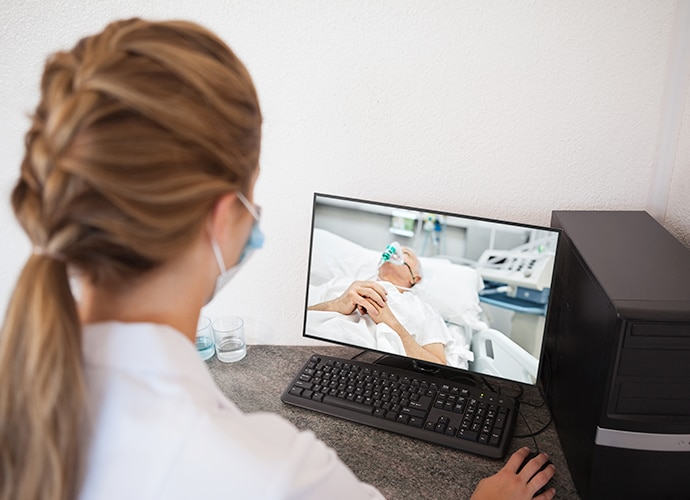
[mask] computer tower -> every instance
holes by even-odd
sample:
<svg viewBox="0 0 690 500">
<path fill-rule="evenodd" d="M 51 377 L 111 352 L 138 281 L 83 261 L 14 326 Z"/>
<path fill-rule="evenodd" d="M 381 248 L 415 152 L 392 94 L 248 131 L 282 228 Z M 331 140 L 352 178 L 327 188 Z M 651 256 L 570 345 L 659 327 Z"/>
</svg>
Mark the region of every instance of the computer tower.
<svg viewBox="0 0 690 500">
<path fill-rule="evenodd" d="M 645 211 L 553 211 L 551 225 L 563 232 L 555 269 L 552 309 L 545 337 L 544 358 L 541 381 L 571 474 L 579 494 L 585 499 L 612 498 L 690 498 L 690 252 Z"/>
</svg>

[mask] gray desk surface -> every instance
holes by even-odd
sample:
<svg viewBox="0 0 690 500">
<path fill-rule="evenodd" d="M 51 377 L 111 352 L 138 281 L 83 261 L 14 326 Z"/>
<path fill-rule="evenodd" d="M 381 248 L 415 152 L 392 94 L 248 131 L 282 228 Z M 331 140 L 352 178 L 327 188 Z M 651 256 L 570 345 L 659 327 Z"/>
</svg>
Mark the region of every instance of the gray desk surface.
<svg viewBox="0 0 690 500">
<path fill-rule="evenodd" d="M 387 499 L 425 498 L 468 499 L 480 479 L 498 471 L 512 452 L 523 446 L 536 447 L 533 438 L 513 438 L 508 454 L 504 460 L 492 460 L 465 453 L 284 404 L 280 400 L 280 395 L 301 367 L 313 353 L 349 358 L 361 352 L 352 348 L 336 346 L 315 347 L 254 345 L 248 347 L 248 354 L 243 360 L 230 364 L 221 363 L 215 357 L 207 362 L 213 376 L 222 391 L 245 412 L 267 411 L 280 414 L 300 429 L 310 430 L 337 452 L 340 457 L 360 479 L 377 487 Z M 556 499 L 578 498 L 552 423 L 545 431 L 535 437 L 540 450 L 548 453 L 557 469 L 556 475 L 550 483 L 557 489 Z M 525 419 L 519 417 L 515 432 L 517 436 L 530 433 L 526 421 L 533 431 L 541 428 L 548 419 L 546 407 L 535 408 L 524 403 L 520 410 Z M 538 392 L 528 387 L 522 401 L 541 403 Z"/>
</svg>

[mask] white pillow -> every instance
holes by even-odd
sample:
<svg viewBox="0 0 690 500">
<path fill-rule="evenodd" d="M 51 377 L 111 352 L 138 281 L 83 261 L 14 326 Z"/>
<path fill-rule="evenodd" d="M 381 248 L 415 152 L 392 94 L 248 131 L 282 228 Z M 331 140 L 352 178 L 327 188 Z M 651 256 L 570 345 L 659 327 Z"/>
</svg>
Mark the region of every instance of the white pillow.
<svg viewBox="0 0 690 500">
<path fill-rule="evenodd" d="M 319 285 L 335 277 L 349 277 L 354 280 L 365 279 L 372 279 L 380 253 L 376 251 L 367 249 L 356 243 L 323 229 L 315 228 L 313 234 L 312 249 L 310 269 L 312 285 Z"/>
<path fill-rule="evenodd" d="M 480 274 L 471 267 L 455 264 L 446 259 L 440 259 L 421 257 L 422 271 L 422 279 L 414 288 L 421 298 L 432 304 L 436 308 L 446 321 L 460 325 L 464 325 L 476 330 L 487 328 L 489 326 L 479 318 L 482 310 L 479 304 L 479 298 L 478 291 L 484 288 L 484 284 Z"/>
</svg>

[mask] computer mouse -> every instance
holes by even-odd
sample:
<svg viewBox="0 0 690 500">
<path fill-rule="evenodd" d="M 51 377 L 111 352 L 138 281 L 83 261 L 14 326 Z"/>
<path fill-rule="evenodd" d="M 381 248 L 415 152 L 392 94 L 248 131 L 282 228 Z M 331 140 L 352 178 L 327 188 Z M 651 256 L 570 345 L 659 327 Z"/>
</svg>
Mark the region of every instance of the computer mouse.
<svg viewBox="0 0 690 500">
<path fill-rule="evenodd" d="M 520 472 L 529 461 L 536 457 L 540 452 L 530 451 L 529 453 L 522 463 L 518 468 L 516 474 L 519 474 Z M 547 460 L 535 473 L 532 477 L 543 470 L 552 463 L 550 460 Z M 535 497 L 545 492 L 548 488 L 548 482 L 544 486 L 537 491 L 533 496 Z"/>
</svg>

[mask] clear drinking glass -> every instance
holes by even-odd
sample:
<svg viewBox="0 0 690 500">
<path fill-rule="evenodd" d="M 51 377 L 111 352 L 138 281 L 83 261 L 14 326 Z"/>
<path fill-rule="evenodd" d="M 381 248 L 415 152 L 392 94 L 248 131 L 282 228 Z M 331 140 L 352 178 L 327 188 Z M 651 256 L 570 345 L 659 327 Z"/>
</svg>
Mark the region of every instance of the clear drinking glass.
<svg viewBox="0 0 690 500">
<path fill-rule="evenodd" d="M 195 341 L 197 350 L 203 360 L 208 360 L 215 354 L 214 339 L 211 319 L 205 316 L 200 316 L 196 332 L 196 337 Z"/>
<path fill-rule="evenodd" d="M 213 333 L 217 358 L 223 362 L 235 362 L 244 358 L 246 354 L 246 347 L 244 331 L 244 322 L 242 318 L 235 316 L 227 316 L 219 318 L 213 322 Z"/>
</svg>

